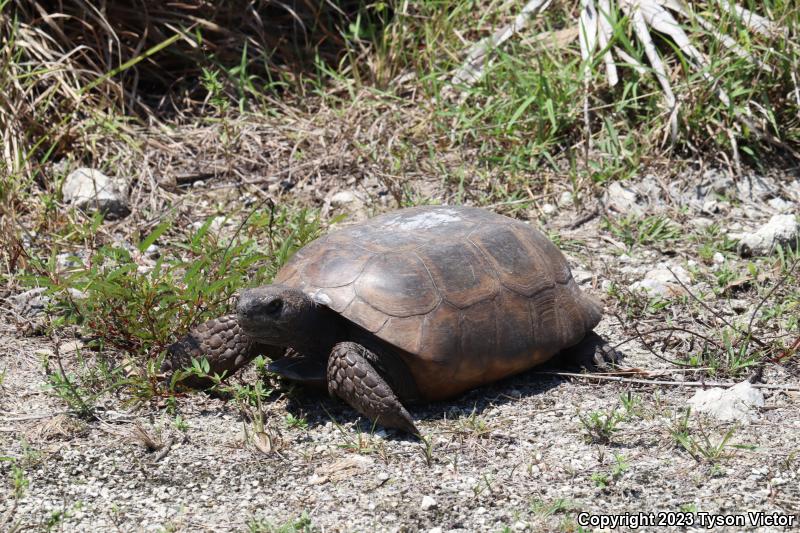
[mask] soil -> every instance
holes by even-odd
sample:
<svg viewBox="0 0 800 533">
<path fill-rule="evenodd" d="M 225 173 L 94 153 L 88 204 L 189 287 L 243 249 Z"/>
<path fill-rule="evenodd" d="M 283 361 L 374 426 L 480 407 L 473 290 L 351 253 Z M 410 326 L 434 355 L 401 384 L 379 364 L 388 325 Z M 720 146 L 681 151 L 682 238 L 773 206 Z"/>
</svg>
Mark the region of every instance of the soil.
<svg viewBox="0 0 800 533">
<path fill-rule="evenodd" d="M 724 234 L 755 230 L 781 209 L 774 199 L 782 199 L 796 216 L 800 200 L 800 178 L 787 173 L 729 178 L 726 172 L 689 168 L 681 175 L 668 179 L 645 173 L 623 185 L 633 197 L 586 195 L 578 206 L 567 200 L 567 184 L 557 183 L 549 196 L 521 213 L 510 202 L 490 208 L 531 219 L 553 237 L 568 256 L 581 287 L 604 300 L 607 313 L 596 332 L 620 347 L 626 374 L 575 376 L 554 375 L 564 367 L 537 369 L 473 391 L 451 401 L 410 408 L 424 441 L 372 427 L 343 403 L 302 389 L 282 389 L 263 405 L 263 428 L 229 401 L 200 393 L 179 397 L 171 410 L 160 404 L 128 406 L 112 395 L 103 398 L 95 419 L 80 419 L 69 412 L 66 404 L 48 389 L 43 360 L 55 354 L 54 338 L 27 336 L 9 319 L 0 326 L 0 450 L 23 471 L 27 486 L 15 497 L 12 461 L 1 461 L 0 530 L 123 531 L 374 531 L 595 531 L 599 525 L 581 525 L 583 512 L 595 517 L 650 512 L 673 527 L 645 526 L 638 530 L 782 531 L 800 528 L 800 404 L 797 353 L 763 368 L 763 372 L 711 373 L 672 364 L 702 350 L 694 335 L 676 330 L 649 346 L 640 333 L 668 324 L 718 339 L 724 320 L 744 328 L 754 312 L 761 316 L 792 289 L 781 287 L 760 305 L 775 279 L 752 279 L 713 294 L 721 262 L 698 251 L 712 223 Z M 382 183 L 345 176 L 310 194 L 301 184 L 284 194 L 303 200 L 313 196 L 327 217 L 348 212 L 355 219 L 394 207 Z M 703 380 L 734 383 L 750 377 L 761 387 L 766 402 L 747 421 L 731 422 L 688 411 L 688 402 Z M 705 295 L 703 306 L 684 292 L 664 308 L 628 288 L 662 263 L 688 271 L 690 284 L 671 289 Z M 667 215 L 678 226 L 677 236 L 627 244 L 619 227 L 632 212 L 639 221 Z M 739 525 L 707 527 L 702 523 L 748 512 L 776 513 L 778 518 L 794 517 L 794 527 Z M 776 320 L 756 320 L 755 337 L 788 345 L 799 333 L 786 314 Z M 746 277 L 748 261 L 769 272 L 776 258 L 743 258 L 725 249 L 720 253 L 729 271 Z M 196 220 L 217 192 L 208 181 L 190 189 L 184 204 L 197 206 Z M 80 344 L 61 341 L 57 347 L 68 370 L 79 364 Z M 449 200 L 445 186 L 433 181 L 421 195 Z M 356 200 L 330 203 L 332 195 L 343 190 L 358 192 Z M 607 434 L 598 434 L 596 421 L 612 418 Z M 232 379 L 246 382 L 257 379 L 251 369 Z M 675 436 L 689 434 L 688 449 Z M 649 378 L 674 384 L 641 384 Z"/>
</svg>

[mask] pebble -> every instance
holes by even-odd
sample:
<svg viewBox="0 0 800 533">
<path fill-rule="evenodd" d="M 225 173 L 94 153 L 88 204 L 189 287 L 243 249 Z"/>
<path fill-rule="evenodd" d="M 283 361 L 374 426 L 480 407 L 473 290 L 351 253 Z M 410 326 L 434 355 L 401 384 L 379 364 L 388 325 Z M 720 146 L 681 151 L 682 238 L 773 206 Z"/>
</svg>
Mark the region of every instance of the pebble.
<svg viewBox="0 0 800 533">
<path fill-rule="evenodd" d="M 63 198 L 66 203 L 71 204 L 89 213 L 98 212 L 104 213 L 110 219 L 123 218 L 131 213 L 125 193 L 126 185 L 120 180 L 111 178 L 98 170 L 89 168 L 79 168 L 68 175 L 62 187 Z"/>
<path fill-rule="evenodd" d="M 424 511 L 430 510 L 436 508 L 438 504 L 434 498 L 426 494 L 422 499 L 421 505 L 421 509 Z"/>
<path fill-rule="evenodd" d="M 631 213 L 637 215 L 642 214 L 642 208 L 637 204 L 638 194 L 632 188 L 627 188 L 615 181 L 608 188 L 606 196 L 606 202 L 609 207 L 620 213 L 625 214 Z"/>
<path fill-rule="evenodd" d="M 549 203 L 548 203 L 541 205 L 541 210 L 543 214 L 547 215 L 551 215 L 557 212 L 558 210 L 557 206 L 553 204 Z"/>
<path fill-rule="evenodd" d="M 347 190 L 336 192 L 330 199 L 330 205 L 333 207 L 342 207 L 348 204 L 355 203 L 363 203 L 362 199 L 359 196 L 355 191 Z"/>
<path fill-rule="evenodd" d="M 800 226 L 794 214 L 779 214 L 773 216 L 767 223 L 754 232 L 740 235 L 737 249 L 740 255 L 744 257 L 756 255 L 768 255 L 772 253 L 777 245 L 793 248 L 800 237 Z"/>
<path fill-rule="evenodd" d="M 659 296 L 665 298 L 670 298 L 684 295 L 686 292 L 681 283 L 688 286 L 691 282 L 691 278 L 688 272 L 682 266 L 672 266 L 670 271 L 665 265 L 658 268 L 648 271 L 643 279 L 634 283 L 630 286 L 631 290 L 638 290 L 647 292 L 650 296 Z"/>
<path fill-rule="evenodd" d="M 792 209 L 795 204 L 791 202 L 785 200 L 779 197 L 775 197 L 768 200 L 767 203 L 769 206 L 777 211 L 782 212 L 788 211 Z"/>
</svg>

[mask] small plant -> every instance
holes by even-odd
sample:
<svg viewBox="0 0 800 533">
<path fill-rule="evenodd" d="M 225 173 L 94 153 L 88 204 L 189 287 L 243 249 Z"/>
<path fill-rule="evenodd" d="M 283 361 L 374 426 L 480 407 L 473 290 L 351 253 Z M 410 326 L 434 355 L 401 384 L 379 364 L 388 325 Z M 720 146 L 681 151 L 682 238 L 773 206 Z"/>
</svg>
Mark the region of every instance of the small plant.
<svg viewBox="0 0 800 533">
<path fill-rule="evenodd" d="M 590 478 L 598 488 L 604 488 L 608 486 L 612 483 L 620 479 L 625 472 L 629 469 L 629 465 L 623 455 L 614 453 L 615 463 L 609 472 L 596 472 L 591 475 Z"/>
<path fill-rule="evenodd" d="M 304 430 L 308 428 L 308 424 L 307 420 L 303 417 L 295 417 L 293 414 L 289 413 L 285 417 L 285 423 L 288 428 L 294 428 Z"/>
<path fill-rule="evenodd" d="M 221 241 L 212 227 L 215 217 L 208 218 L 204 224 L 187 235 L 167 219 L 147 234 L 140 235 L 136 247 L 117 244 L 98 245 L 96 236 L 101 230 L 102 216 L 79 228 L 70 227 L 69 239 L 78 239 L 88 250 L 84 257 L 74 257 L 75 263 L 67 272 L 58 269 L 54 260 L 30 259 L 30 269 L 37 274 L 28 277 L 30 283 L 46 287 L 54 300 L 58 328 L 72 324 L 82 327 L 93 351 L 90 357 L 80 356 L 79 375 L 58 371 L 48 372 L 52 389 L 70 405 L 71 409 L 86 416 L 92 412 L 94 397 L 112 389 L 135 399 L 172 395 L 172 390 L 158 382 L 159 368 L 166 347 L 180 334 L 198 323 L 228 311 L 232 294 L 246 285 L 267 283 L 295 250 L 320 234 L 321 224 L 316 214 L 306 209 L 298 209 L 287 206 L 252 211 L 228 239 Z M 174 246 L 171 255 L 166 245 L 161 245 L 161 255 L 142 266 L 143 256 L 150 246 L 168 234 L 186 245 Z M 114 365 L 106 349 L 128 353 L 129 369 Z M 208 374 L 209 366 L 199 361 L 189 370 L 199 376 Z M 72 297 L 76 290 L 83 294 L 82 298 Z M 176 371 L 172 385 L 181 375 Z M 219 382 L 227 376 L 217 376 Z"/>
<path fill-rule="evenodd" d="M 484 436 L 492 431 L 491 428 L 484 418 L 478 416 L 477 411 L 474 407 L 469 416 L 461 418 L 458 422 L 458 425 L 462 432 L 468 433 L 478 437 Z"/>
<path fill-rule="evenodd" d="M 677 421 L 669 430 L 677 446 L 683 448 L 696 462 L 706 462 L 712 465 L 716 465 L 730 455 L 728 448 L 742 448 L 747 449 L 752 447 L 744 445 L 733 445 L 728 443 L 738 427 L 734 426 L 727 430 L 723 436 L 715 442 L 701 426 L 698 431 L 699 437 L 692 434 L 689 425 L 690 410 L 687 409 L 684 416 Z"/>
<path fill-rule="evenodd" d="M 189 430 L 189 426 L 188 422 L 179 415 L 176 415 L 173 423 L 175 428 L 180 431 L 185 433 Z"/>
<path fill-rule="evenodd" d="M 18 465 L 14 463 L 11 468 L 11 475 L 13 495 L 14 499 L 21 499 L 24 495 L 29 485 L 29 481 L 26 476 L 25 471 Z"/>
<path fill-rule="evenodd" d="M 612 469 L 611 473 L 614 480 L 619 479 L 629 468 L 629 464 L 625 459 L 623 455 L 614 453 L 615 463 Z"/>
<path fill-rule="evenodd" d="M 681 235 L 681 230 L 679 226 L 665 216 L 651 216 L 643 218 L 639 218 L 634 215 L 629 215 L 623 218 L 618 219 L 604 218 L 604 228 L 608 230 L 630 248 L 636 246 L 651 245 L 663 242 L 677 240 Z"/>
<path fill-rule="evenodd" d="M 617 430 L 617 426 L 624 417 L 616 408 L 606 413 L 595 411 L 586 416 L 578 412 L 578 416 L 585 431 L 587 442 L 602 444 L 610 442 L 613 435 Z"/>
<path fill-rule="evenodd" d="M 421 436 L 420 439 L 420 446 L 423 457 L 427 466 L 431 467 L 433 463 L 433 442 L 432 437 L 428 436 Z"/>
<path fill-rule="evenodd" d="M 566 500 L 562 498 L 558 498 L 552 502 L 546 502 L 543 500 L 534 500 L 531 504 L 531 511 L 539 517 L 546 518 L 556 514 L 566 512 L 574 509 L 574 506 L 572 505 Z"/>
<path fill-rule="evenodd" d="M 642 402 L 640 397 L 631 393 L 631 391 L 627 391 L 626 393 L 619 396 L 620 402 L 625 412 L 626 417 L 641 416 L 642 412 Z"/>
<path fill-rule="evenodd" d="M 472 486 L 473 496 L 476 498 L 486 491 L 490 493 L 492 492 L 492 481 L 490 477 L 485 474 L 482 474 L 481 477 L 473 487 Z"/>
<path fill-rule="evenodd" d="M 316 533 L 319 529 L 315 527 L 308 513 L 304 511 L 298 518 L 290 520 L 276 526 L 272 521 L 262 519 L 254 518 L 247 522 L 248 531 L 251 533 Z"/>
<path fill-rule="evenodd" d="M 597 488 L 603 488 L 607 487 L 610 482 L 608 474 L 603 472 L 596 472 L 591 475 L 591 479 L 594 483 Z"/>
</svg>

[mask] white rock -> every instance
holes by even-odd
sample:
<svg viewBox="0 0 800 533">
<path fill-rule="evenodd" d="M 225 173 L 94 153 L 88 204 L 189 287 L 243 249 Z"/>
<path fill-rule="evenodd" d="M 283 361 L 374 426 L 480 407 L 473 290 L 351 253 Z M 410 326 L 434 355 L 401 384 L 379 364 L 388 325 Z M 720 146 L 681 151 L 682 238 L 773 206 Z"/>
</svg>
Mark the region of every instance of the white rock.
<svg viewBox="0 0 800 533">
<path fill-rule="evenodd" d="M 111 218 L 121 218 L 127 216 L 130 211 L 124 191 L 126 187 L 120 180 L 112 179 L 96 169 L 84 168 L 79 168 L 68 175 L 62 186 L 62 192 L 64 201 L 88 212 L 102 212 Z"/>
<path fill-rule="evenodd" d="M 776 245 L 793 247 L 800 236 L 800 226 L 794 214 L 779 214 L 772 217 L 769 222 L 753 233 L 745 233 L 740 236 L 738 251 L 742 256 L 759 255 L 766 255 L 771 254 Z"/>
<path fill-rule="evenodd" d="M 330 198 L 330 205 L 333 207 L 341 207 L 353 203 L 364 203 L 360 197 L 355 191 L 348 190 L 344 190 L 336 193 Z"/>
<path fill-rule="evenodd" d="M 738 180 L 737 184 L 738 194 L 742 200 L 759 200 L 774 192 L 772 191 L 774 184 L 769 180 L 760 176 L 750 175 Z"/>
<path fill-rule="evenodd" d="M 738 313 L 742 313 L 748 309 L 749 305 L 748 301 L 744 299 L 735 299 L 731 298 L 733 299 L 728 299 L 728 304 L 734 312 Z"/>
<path fill-rule="evenodd" d="M 654 269 L 647 272 L 643 280 L 634 283 L 629 287 L 633 290 L 642 290 L 653 296 L 659 296 L 665 298 L 670 298 L 686 294 L 685 290 L 677 280 L 688 286 L 691 282 L 691 278 L 688 272 L 682 266 L 676 266 L 670 267 L 672 272 L 665 266 L 660 265 L 659 268 Z"/>
<path fill-rule="evenodd" d="M 44 313 L 47 306 L 50 302 L 51 298 L 45 294 L 46 288 L 38 287 L 10 297 L 9 299 L 17 313 L 26 318 L 33 318 Z"/>
<path fill-rule="evenodd" d="M 747 381 L 744 381 L 728 389 L 715 387 L 710 389 L 697 391 L 689 401 L 689 403 L 695 411 L 706 413 L 724 421 L 750 421 L 754 416 L 754 409 L 764 405 L 764 397 L 760 390 Z"/>
<path fill-rule="evenodd" d="M 632 213 L 637 215 L 642 213 L 641 207 L 637 204 L 638 194 L 632 189 L 624 187 L 618 182 L 613 182 L 608 188 L 606 196 L 606 202 L 608 206 L 621 213 L 625 214 Z"/>
<path fill-rule="evenodd" d="M 213 216 L 211 221 L 208 227 L 208 231 L 212 233 L 217 233 L 226 225 L 229 220 L 222 216 Z M 207 219 L 192 223 L 192 229 L 199 230 L 207 223 Z"/>
<path fill-rule="evenodd" d="M 712 219 L 704 217 L 695 217 L 690 219 L 689 223 L 697 227 L 702 229 L 711 226 L 714 222 Z"/>
<path fill-rule="evenodd" d="M 768 200 L 767 203 L 770 207 L 780 212 L 784 212 L 789 211 L 794 207 L 794 204 L 779 197 L 775 197 Z"/>
<path fill-rule="evenodd" d="M 548 203 L 541 206 L 541 210 L 545 215 L 549 215 L 554 214 L 558 210 L 557 206 L 553 204 Z"/>
<path fill-rule="evenodd" d="M 422 511 L 426 511 L 437 507 L 437 501 L 432 497 L 427 495 L 422 498 L 421 507 Z"/>
<path fill-rule="evenodd" d="M 594 277 L 592 273 L 588 271 L 582 269 L 576 268 L 572 268 L 572 274 L 574 279 L 576 283 L 580 285 L 592 281 Z"/>
<path fill-rule="evenodd" d="M 706 199 L 703 203 L 701 210 L 702 213 L 712 215 L 718 213 L 720 210 L 720 206 L 719 202 L 713 199 Z"/>
</svg>

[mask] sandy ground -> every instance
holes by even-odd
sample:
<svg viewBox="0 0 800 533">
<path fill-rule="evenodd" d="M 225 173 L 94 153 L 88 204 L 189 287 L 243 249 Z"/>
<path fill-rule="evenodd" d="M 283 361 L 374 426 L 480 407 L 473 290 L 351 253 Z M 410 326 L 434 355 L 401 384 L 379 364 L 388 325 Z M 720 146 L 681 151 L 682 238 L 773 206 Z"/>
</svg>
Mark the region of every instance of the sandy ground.
<svg viewBox="0 0 800 533">
<path fill-rule="evenodd" d="M 66 404 L 48 390 L 43 360 L 55 353 L 50 338 L 23 336 L 9 319 L 0 326 L 0 455 L 15 459 L 0 462 L 0 530 L 19 531 L 598 531 L 600 516 L 644 513 L 640 518 L 666 524 L 641 526 L 638 531 L 698 530 L 725 531 L 785 531 L 800 528 L 800 398 L 796 356 L 784 365 L 767 365 L 759 385 L 786 386 L 795 390 L 763 388 L 764 404 L 745 422 L 724 422 L 686 409 L 697 387 L 641 384 L 556 376 L 537 369 L 473 391 L 454 400 L 410 409 L 426 440 L 421 442 L 371 426 L 341 402 L 299 390 L 274 394 L 263 407 L 264 430 L 231 403 L 200 393 L 179 398 L 172 413 L 162 405 L 128 406 L 112 395 L 101 398 L 97 419 L 85 421 L 66 413 Z M 613 286 L 629 287 L 662 261 L 691 270 L 691 288 L 701 291 L 715 265 L 699 260 L 692 235 L 702 232 L 698 219 L 709 218 L 732 230 L 759 227 L 775 212 L 764 195 L 759 200 L 726 202 L 716 214 L 704 215 L 700 206 L 684 207 L 682 234 L 677 240 L 621 251 L 617 237 L 598 216 L 571 230 L 568 226 L 587 212 L 563 205 L 543 222 L 548 233 L 557 233 L 584 289 L 604 299 L 608 311 L 597 332 L 621 346 L 624 367 L 639 369 L 638 378 L 698 382 L 698 372 L 681 370 L 656 356 L 674 360 L 692 352 L 683 341 L 650 352 L 632 331 L 632 323 L 642 330 L 671 321 L 709 331 L 715 320 L 690 299 L 655 313 L 641 309 L 614 295 Z M 760 299 L 753 290 L 708 300 L 708 305 L 733 321 L 746 321 Z M 682 208 L 642 192 L 636 202 L 643 216 Z M 770 182 L 786 202 L 800 201 L 797 177 L 782 176 Z M 590 438 L 590 414 L 616 417 L 608 440 Z M 794 527 L 757 526 L 747 512 L 766 513 L 777 521 L 794 519 Z M 77 366 L 81 351 L 63 343 L 60 349 L 68 369 Z M 692 455 L 674 439 L 684 422 L 696 448 Z M 746 524 L 716 525 L 735 513 L 747 520 Z M 725 260 L 744 270 L 746 261 L 732 253 Z M 288 415 L 306 420 L 307 427 L 292 427 Z M 252 370 L 234 379 L 256 380 Z M 147 450 L 147 437 L 155 442 L 157 451 Z M 14 476 L 25 486 L 15 494 Z M 788 333 L 775 323 L 773 334 Z"/>
</svg>

